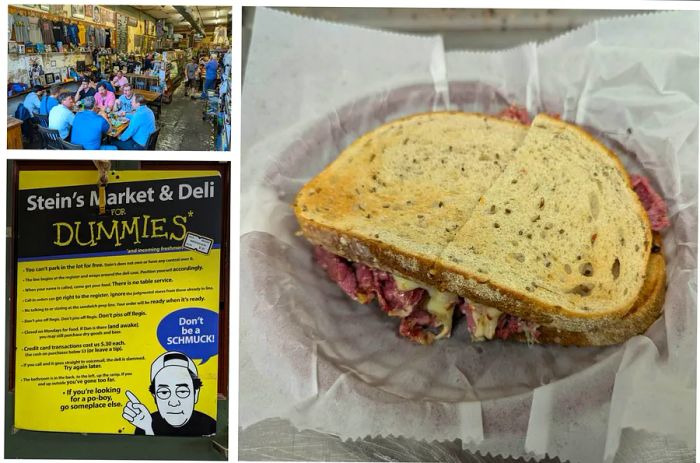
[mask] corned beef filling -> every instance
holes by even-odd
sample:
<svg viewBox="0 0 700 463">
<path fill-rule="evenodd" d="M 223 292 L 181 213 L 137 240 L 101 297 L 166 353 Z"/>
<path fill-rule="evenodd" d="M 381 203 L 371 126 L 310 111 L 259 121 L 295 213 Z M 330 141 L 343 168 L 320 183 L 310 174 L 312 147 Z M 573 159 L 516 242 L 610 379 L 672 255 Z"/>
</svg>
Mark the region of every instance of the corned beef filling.
<svg viewBox="0 0 700 463">
<path fill-rule="evenodd" d="M 528 113 L 526 108 L 522 106 L 512 104 L 495 116 L 504 119 L 513 120 L 525 125 L 529 125 L 531 121 Z"/>
<path fill-rule="evenodd" d="M 495 328 L 494 337 L 506 340 L 515 334 L 524 334 L 529 344 L 536 343 L 540 335 L 538 328 L 538 324 L 521 319 L 513 315 L 505 313 L 501 313 Z M 465 315 L 468 330 L 474 340 L 484 340 L 482 339 L 474 339 L 474 335 L 477 331 L 477 323 L 475 319 L 474 306 L 465 299 L 460 297 L 459 309 Z"/>
<path fill-rule="evenodd" d="M 417 342 L 424 343 L 432 342 L 434 335 L 429 329 L 438 327 L 434 316 L 421 308 L 421 303 L 427 294 L 426 290 L 419 288 L 407 291 L 398 291 L 395 279 L 390 273 L 358 263 L 354 263 L 330 252 L 317 245 L 314 249 L 314 256 L 319 265 L 325 270 L 331 280 L 337 283 L 345 293 L 353 299 L 364 304 L 370 302 L 376 298 L 381 309 L 389 315 L 402 318 L 399 328 L 400 334 Z"/>
<path fill-rule="evenodd" d="M 314 258 L 326 272 L 330 279 L 337 283 L 345 293 L 353 299 L 364 304 L 370 302 L 376 298 L 382 311 L 389 315 L 401 318 L 399 334 L 422 344 L 430 344 L 435 338 L 435 330 L 440 327 L 434 315 L 423 309 L 423 304 L 428 293 L 425 289 L 419 288 L 407 291 L 398 291 L 395 279 L 390 273 L 358 263 L 354 263 L 330 252 L 317 245 L 314 249 Z M 502 314 L 499 319 L 499 326 L 496 330 L 496 336 L 505 340 L 513 334 L 522 332 L 526 329 L 533 330 L 528 323 L 508 314 Z M 469 332 L 473 334 L 475 325 L 470 304 L 464 298 L 459 298 L 458 307 L 466 315 Z"/>
<path fill-rule="evenodd" d="M 667 215 L 667 207 L 665 202 L 655 190 L 651 186 L 647 178 L 639 175 L 631 175 L 632 186 L 647 213 L 651 223 L 652 230 L 657 231 L 663 230 L 671 224 Z"/>
</svg>

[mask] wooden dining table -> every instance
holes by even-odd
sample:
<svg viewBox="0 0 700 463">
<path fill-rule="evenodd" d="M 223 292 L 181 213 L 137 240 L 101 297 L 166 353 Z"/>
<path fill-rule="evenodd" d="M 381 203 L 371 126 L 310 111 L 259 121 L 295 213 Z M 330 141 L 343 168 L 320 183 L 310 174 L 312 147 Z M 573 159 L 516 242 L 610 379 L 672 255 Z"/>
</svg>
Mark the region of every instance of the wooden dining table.
<svg viewBox="0 0 700 463">
<path fill-rule="evenodd" d="M 156 101 L 161 95 L 161 93 L 138 89 L 132 89 L 132 93 L 142 95 L 147 103 L 152 103 Z M 120 89 L 116 94 L 117 97 L 121 96 L 124 92 Z"/>
<path fill-rule="evenodd" d="M 119 117 L 124 120 L 120 125 L 116 126 L 113 124 L 114 120 L 109 118 L 110 127 L 106 133 L 108 137 L 118 138 L 126 129 L 130 123 L 130 119 Z M 78 113 L 84 111 L 84 109 L 80 108 L 76 105 L 73 108 L 73 112 L 77 114 Z"/>
<path fill-rule="evenodd" d="M 110 128 L 106 134 L 110 137 L 117 138 L 125 131 L 128 126 L 130 122 L 128 119 L 126 122 L 122 122 L 122 124 L 118 126 L 115 126 L 111 123 L 113 122 L 110 118 Z"/>
</svg>

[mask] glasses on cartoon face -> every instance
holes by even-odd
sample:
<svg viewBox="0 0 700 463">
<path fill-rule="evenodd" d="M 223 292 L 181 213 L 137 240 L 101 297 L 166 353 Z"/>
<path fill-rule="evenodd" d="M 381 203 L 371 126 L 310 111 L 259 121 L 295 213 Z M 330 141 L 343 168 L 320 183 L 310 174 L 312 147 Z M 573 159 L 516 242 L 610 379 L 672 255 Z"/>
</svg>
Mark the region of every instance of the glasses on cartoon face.
<svg viewBox="0 0 700 463">
<path fill-rule="evenodd" d="M 158 398 L 162 400 L 166 400 L 170 398 L 172 394 L 171 388 L 160 384 L 156 390 L 156 394 Z M 175 395 L 179 398 L 184 399 L 189 397 L 191 393 L 189 386 L 183 385 L 178 385 L 175 389 Z"/>
</svg>

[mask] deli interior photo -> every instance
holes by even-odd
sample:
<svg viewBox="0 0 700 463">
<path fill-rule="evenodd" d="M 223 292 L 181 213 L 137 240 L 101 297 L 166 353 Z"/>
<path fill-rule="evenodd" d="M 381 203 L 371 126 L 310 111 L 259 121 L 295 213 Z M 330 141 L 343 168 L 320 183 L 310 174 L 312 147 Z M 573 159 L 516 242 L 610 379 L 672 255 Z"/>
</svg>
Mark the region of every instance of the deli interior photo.
<svg viewBox="0 0 700 463">
<path fill-rule="evenodd" d="M 228 6 L 183 6 L 179 5 L 107 6 L 69 4 L 63 5 L 8 5 L 8 74 L 7 79 L 8 149 L 131 150 L 187 151 L 229 151 L 231 140 L 231 69 L 232 9 Z"/>
</svg>

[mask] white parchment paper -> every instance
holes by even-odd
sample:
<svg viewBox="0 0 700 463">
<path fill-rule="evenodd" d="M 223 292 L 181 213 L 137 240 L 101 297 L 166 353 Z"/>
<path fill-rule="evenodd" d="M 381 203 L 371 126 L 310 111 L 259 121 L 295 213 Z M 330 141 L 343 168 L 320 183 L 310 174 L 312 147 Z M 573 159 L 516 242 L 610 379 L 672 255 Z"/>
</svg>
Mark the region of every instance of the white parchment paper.
<svg viewBox="0 0 700 463">
<path fill-rule="evenodd" d="M 499 53 L 444 53 L 440 37 L 414 37 L 326 23 L 265 9 L 257 9 L 243 91 L 240 386 L 239 419 L 243 427 L 269 417 L 289 418 L 297 427 L 314 429 L 348 438 L 397 435 L 430 441 L 460 438 L 469 450 L 516 456 L 549 454 L 573 461 L 613 461 L 622 429 L 627 427 L 674 435 L 694 447 L 697 234 L 698 74 L 698 13 L 663 13 L 597 22 L 542 45 L 529 44 Z M 643 336 L 635 337 L 622 346 L 582 349 L 500 342 L 470 344 L 465 325 L 457 325 L 452 338 L 425 349 L 397 337 L 396 321 L 384 316 L 376 307 L 352 303 L 311 261 L 310 245 L 294 234 L 298 228 L 290 206 L 297 191 L 355 138 L 381 123 L 408 114 L 449 108 L 496 113 L 511 102 L 526 105 L 531 114 L 551 110 L 587 128 L 616 150 L 631 172 L 644 172 L 667 201 L 673 226 L 664 233 L 668 283 L 664 316 Z"/>
</svg>

